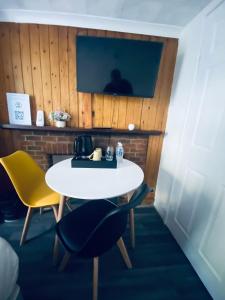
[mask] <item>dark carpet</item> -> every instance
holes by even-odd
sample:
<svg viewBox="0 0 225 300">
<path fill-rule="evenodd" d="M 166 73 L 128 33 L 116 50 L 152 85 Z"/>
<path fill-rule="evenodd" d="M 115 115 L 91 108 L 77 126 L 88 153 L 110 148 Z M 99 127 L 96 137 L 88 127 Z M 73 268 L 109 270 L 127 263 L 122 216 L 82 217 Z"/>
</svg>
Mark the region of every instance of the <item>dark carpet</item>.
<svg viewBox="0 0 225 300">
<path fill-rule="evenodd" d="M 211 298 L 204 286 L 165 225 L 153 207 L 141 207 L 136 209 L 135 213 L 136 235 L 136 247 L 134 250 L 130 248 L 129 227 L 124 236 L 124 240 L 134 268 L 131 270 L 126 269 L 121 257 L 118 249 L 115 247 L 100 258 L 99 279 L 99 300 L 149 300 L 174 300 L 181 299 L 185 300 L 189 299 L 204 300 Z M 19 256 L 20 260 L 20 269 L 19 282 L 24 300 L 65 300 L 69 299 L 88 300 L 92 300 L 92 262 L 89 260 L 82 260 L 76 257 L 72 258 L 64 272 L 61 273 L 57 272 L 57 268 L 52 265 L 52 252 L 54 237 L 54 220 L 52 211 L 47 211 L 42 214 L 36 213 L 32 220 L 30 229 L 28 233 L 28 240 L 24 246 L 18 247 L 24 219 L 11 223 L 5 223 L 0 225 L 0 235 L 7 239 L 11 244 Z"/>
</svg>

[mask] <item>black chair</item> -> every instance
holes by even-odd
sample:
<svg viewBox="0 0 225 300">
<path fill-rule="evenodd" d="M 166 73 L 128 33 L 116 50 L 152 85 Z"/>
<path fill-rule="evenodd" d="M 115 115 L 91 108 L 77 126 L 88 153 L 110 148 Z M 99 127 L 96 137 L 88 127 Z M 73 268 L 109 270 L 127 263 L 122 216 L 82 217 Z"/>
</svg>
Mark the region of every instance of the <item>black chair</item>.
<svg viewBox="0 0 225 300">
<path fill-rule="evenodd" d="M 74 254 L 84 258 L 93 258 L 93 300 L 97 300 L 98 280 L 98 257 L 111 248 L 116 244 L 119 248 L 123 258 L 128 268 L 132 268 L 132 266 L 121 235 L 125 232 L 126 228 L 129 210 L 141 203 L 150 190 L 147 184 L 143 183 L 134 193 L 129 203 L 118 207 L 117 205 L 108 200 L 93 200 L 89 201 L 68 214 L 59 221 L 56 225 L 56 232 L 61 242 L 65 248 L 66 252 L 59 268 L 60 272 L 64 269 L 71 255 Z"/>
</svg>

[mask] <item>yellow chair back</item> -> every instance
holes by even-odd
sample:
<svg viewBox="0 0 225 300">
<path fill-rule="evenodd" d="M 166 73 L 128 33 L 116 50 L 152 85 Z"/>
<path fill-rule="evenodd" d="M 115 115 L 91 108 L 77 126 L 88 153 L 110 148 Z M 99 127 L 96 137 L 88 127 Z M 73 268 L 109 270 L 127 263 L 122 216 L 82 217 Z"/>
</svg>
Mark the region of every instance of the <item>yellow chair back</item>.
<svg viewBox="0 0 225 300">
<path fill-rule="evenodd" d="M 0 158 L 0 162 L 3 166 L 12 182 L 15 189 L 22 202 L 26 205 L 30 205 L 31 204 L 29 200 L 32 199 L 32 194 L 38 185 L 43 185 L 45 178 L 45 174 L 44 172 L 33 159 L 30 155 L 23 151 L 17 151 L 12 154 L 2 158 Z"/>
</svg>

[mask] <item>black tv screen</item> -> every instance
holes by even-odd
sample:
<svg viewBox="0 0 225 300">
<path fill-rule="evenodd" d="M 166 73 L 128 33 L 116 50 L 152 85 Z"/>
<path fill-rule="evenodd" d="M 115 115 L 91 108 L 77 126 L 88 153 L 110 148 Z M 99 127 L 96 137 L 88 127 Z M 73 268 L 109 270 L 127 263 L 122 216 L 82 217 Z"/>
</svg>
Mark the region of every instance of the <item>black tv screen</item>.
<svg viewBox="0 0 225 300">
<path fill-rule="evenodd" d="M 134 40 L 96 37 L 78 36 L 77 39 L 77 90 L 81 92 L 96 93 L 114 95 L 141 97 L 149 98 L 154 96 L 154 92 L 159 68 L 163 43 L 158 42 Z"/>
</svg>

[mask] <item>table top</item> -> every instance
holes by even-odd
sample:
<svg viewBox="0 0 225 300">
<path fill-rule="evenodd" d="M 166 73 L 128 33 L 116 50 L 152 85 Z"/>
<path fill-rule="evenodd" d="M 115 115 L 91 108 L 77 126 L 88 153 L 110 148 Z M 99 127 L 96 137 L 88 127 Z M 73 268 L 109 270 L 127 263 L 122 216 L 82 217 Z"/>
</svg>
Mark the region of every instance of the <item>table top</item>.
<svg viewBox="0 0 225 300">
<path fill-rule="evenodd" d="M 52 166 L 46 173 L 45 179 L 48 186 L 53 190 L 65 196 L 82 199 L 92 200 L 95 199 L 111 198 L 123 195 L 134 190 L 140 186 L 144 178 L 144 174 L 141 168 L 136 164 L 124 158 L 122 163 L 119 163 L 116 169 L 88 168 L 71 168 L 71 159 L 66 159 Z"/>
</svg>

